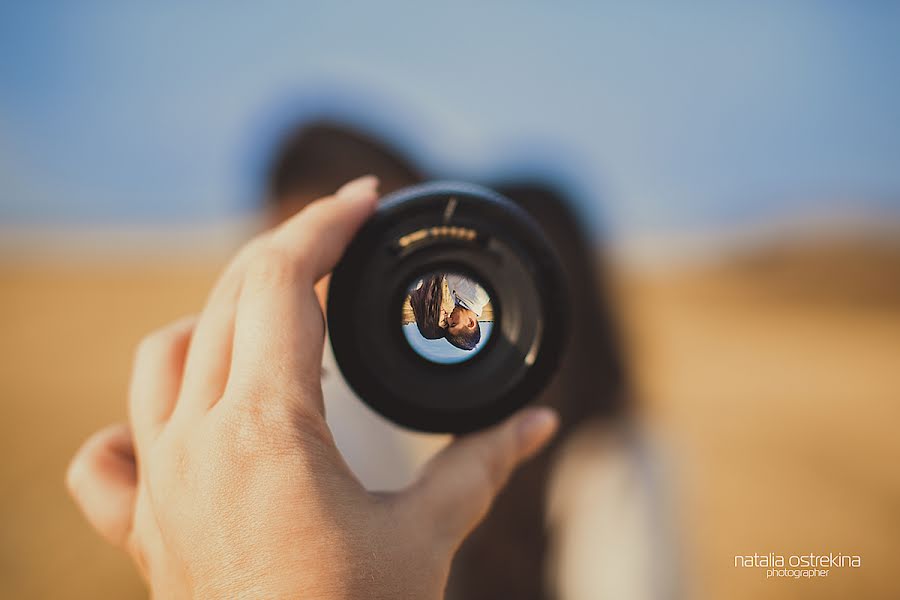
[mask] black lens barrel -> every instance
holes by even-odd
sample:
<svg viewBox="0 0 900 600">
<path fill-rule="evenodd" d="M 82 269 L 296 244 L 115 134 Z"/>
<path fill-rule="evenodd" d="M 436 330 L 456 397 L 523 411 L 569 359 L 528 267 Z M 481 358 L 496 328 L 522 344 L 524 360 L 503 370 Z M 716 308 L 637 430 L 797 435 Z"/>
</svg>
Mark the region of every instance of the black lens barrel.
<svg viewBox="0 0 900 600">
<path fill-rule="evenodd" d="M 362 227 L 331 276 L 327 311 L 330 339 L 340 370 L 358 396 L 380 414 L 407 428 L 432 432 L 467 433 L 496 423 L 535 397 L 554 373 L 566 336 L 567 296 L 557 255 L 535 221 L 511 201 L 489 189 L 465 183 L 437 182 L 408 188 L 386 197 L 373 217 Z M 417 354 L 403 337 L 400 312 L 410 283 L 431 272 L 453 272 L 468 276 L 485 286 L 494 308 L 494 328 L 484 347 L 468 361 L 438 365 Z"/>
</svg>

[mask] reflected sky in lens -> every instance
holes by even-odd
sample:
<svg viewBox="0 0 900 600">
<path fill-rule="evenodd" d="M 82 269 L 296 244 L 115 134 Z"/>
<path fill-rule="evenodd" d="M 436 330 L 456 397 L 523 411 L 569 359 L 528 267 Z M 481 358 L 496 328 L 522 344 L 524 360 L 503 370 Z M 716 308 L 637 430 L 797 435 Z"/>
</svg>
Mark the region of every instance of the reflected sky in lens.
<svg viewBox="0 0 900 600">
<path fill-rule="evenodd" d="M 481 339 L 476 347 L 470 351 L 459 349 L 443 339 L 430 340 L 421 336 L 415 323 L 403 324 L 403 332 L 410 346 L 420 355 L 434 362 L 445 364 L 459 363 L 469 359 L 480 352 L 491 335 L 493 322 L 481 321 L 480 325 L 481 329 Z"/>
</svg>

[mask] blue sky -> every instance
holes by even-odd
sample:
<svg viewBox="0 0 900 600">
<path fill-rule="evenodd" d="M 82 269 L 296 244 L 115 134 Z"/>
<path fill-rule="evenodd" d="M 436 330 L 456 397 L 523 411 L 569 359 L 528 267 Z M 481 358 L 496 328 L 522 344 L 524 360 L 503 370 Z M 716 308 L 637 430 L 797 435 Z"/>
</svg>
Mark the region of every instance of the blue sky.
<svg viewBox="0 0 900 600">
<path fill-rule="evenodd" d="M 479 177 L 536 171 L 564 182 L 586 216 L 618 235 L 709 226 L 853 204 L 861 210 L 900 210 L 900 3 L 775 2 L 661 3 L 454 3 L 454 8 L 392 3 L 330 3 L 316 8 L 295 3 L 132 5 L 84 2 L 53 10 L 34 3 L 7 3 L 0 11 L 0 221 L 15 223 L 201 222 L 246 213 L 258 202 L 265 159 L 285 128 L 308 115 L 329 114 L 368 127 L 408 149 L 425 165 L 449 173 Z"/>
</svg>

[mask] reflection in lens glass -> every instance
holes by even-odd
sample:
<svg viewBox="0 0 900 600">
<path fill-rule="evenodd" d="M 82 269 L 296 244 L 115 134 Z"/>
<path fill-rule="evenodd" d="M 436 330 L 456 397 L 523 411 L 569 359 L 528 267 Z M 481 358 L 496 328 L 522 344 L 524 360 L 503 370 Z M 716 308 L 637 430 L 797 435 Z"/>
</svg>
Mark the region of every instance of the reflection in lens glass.
<svg viewBox="0 0 900 600">
<path fill-rule="evenodd" d="M 467 360 L 479 352 L 490 336 L 493 327 L 494 313 L 490 298 L 484 288 L 476 281 L 468 277 L 450 272 L 433 272 L 417 279 L 410 286 L 402 309 L 402 326 L 407 341 L 418 354 L 431 361 L 439 363 L 455 363 Z"/>
</svg>

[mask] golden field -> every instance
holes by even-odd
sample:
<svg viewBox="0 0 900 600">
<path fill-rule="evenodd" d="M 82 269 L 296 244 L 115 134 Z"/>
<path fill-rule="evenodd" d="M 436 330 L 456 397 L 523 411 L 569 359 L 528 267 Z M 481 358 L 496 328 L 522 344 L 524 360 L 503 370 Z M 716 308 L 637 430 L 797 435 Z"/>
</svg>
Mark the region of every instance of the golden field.
<svg viewBox="0 0 900 600">
<path fill-rule="evenodd" d="M 683 575 L 689 598 L 900 598 L 895 562 L 900 553 L 900 435 L 895 431 L 900 420 L 900 246 L 830 245 L 800 248 L 769 248 L 714 264 L 653 270 L 617 269 L 613 277 L 639 418 L 671 448 L 671 472 Z M 134 261 L 6 261 L 0 263 L 0 499 L 0 598 L 140 598 L 146 593 L 125 558 L 95 538 L 66 495 L 62 478 L 69 457 L 90 431 L 125 417 L 125 394 L 133 346 L 146 331 L 199 308 L 215 275 L 216 265 Z M 764 581 L 759 571 L 734 569 L 734 554 L 809 552 L 861 554 L 864 566 L 817 581 Z"/>
<path fill-rule="evenodd" d="M 900 553 L 900 434 L 900 243 L 869 244 L 854 243 L 765 249 L 720 265 L 627 278 L 620 295 L 642 419 L 672 447 L 676 529 L 680 537 L 687 597 L 739 600 L 754 598 L 900 598 L 900 584 L 894 564 Z M 734 556 L 757 553 L 861 555 L 862 568 L 832 570 L 827 580 L 764 579 L 764 570 L 734 568 Z"/>
</svg>

